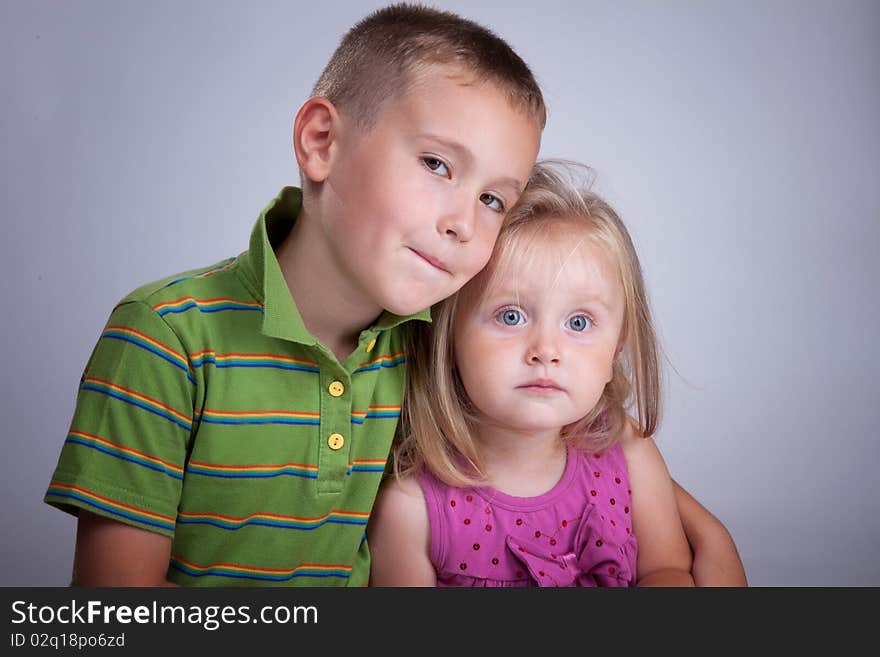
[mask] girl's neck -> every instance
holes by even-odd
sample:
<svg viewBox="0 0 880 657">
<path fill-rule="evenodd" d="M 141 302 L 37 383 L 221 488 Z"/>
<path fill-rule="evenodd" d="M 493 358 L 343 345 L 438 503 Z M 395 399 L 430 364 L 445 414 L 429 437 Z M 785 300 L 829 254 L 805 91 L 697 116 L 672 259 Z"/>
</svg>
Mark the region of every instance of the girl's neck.
<svg viewBox="0 0 880 657">
<path fill-rule="evenodd" d="M 506 494 L 518 497 L 534 497 L 550 491 L 561 478 L 565 470 L 567 449 L 560 436 L 559 430 L 529 433 L 517 432 L 490 426 L 482 426 L 475 437 L 489 481 L 489 486 Z"/>
</svg>

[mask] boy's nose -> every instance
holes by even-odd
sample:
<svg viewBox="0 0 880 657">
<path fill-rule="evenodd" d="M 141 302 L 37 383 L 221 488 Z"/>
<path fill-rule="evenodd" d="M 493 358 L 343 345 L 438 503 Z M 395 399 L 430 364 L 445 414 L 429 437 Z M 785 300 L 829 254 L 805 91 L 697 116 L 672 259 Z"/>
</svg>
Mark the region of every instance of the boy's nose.
<svg viewBox="0 0 880 657">
<path fill-rule="evenodd" d="M 456 207 L 442 216 L 438 225 L 438 231 L 460 242 L 468 242 L 473 238 L 475 230 L 476 214 L 474 204 L 460 204 Z"/>
</svg>

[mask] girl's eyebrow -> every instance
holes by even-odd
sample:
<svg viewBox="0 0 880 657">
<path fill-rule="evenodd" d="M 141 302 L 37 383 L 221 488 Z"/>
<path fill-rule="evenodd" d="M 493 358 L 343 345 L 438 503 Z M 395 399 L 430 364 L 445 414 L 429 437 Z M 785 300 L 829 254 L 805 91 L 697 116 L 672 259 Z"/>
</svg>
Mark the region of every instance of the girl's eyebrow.
<svg viewBox="0 0 880 657">
<path fill-rule="evenodd" d="M 548 291 L 543 288 L 529 289 L 529 285 L 521 283 L 515 286 L 508 284 L 495 285 L 488 293 L 482 294 L 480 305 L 484 306 L 495 305 L 501 302 L 507 303 L 514 302 L 519 304 L 523 301 L 528 302 L 531 298 L 541 296 Z M 600 293 L 578 296 L 573 306 L 599 306 L 608 314 L 612 310 L 608 300 Z"/>
<path fill-rule="evenodd" d="M 610 307 L 607 301 L 600 295 L 592 295 L 584 298 L 584 305 L 597 305 L 602 307 L 606 312 L 610 312 Z"/>
</svg>

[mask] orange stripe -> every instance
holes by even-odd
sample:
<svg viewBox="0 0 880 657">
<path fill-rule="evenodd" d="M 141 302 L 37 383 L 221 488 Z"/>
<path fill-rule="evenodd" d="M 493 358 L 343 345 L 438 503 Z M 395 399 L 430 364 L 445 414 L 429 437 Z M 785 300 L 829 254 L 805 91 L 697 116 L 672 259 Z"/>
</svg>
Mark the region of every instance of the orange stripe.
<svg viewBox="0 0 880 657">
<path fill-rule="evenodd" d="M 69 434 L 92 439 L 98 442 L 118 448 L 123 452 L 143 457 L 147 460 L 160 463 L 177 472 L 181 472 L 184 470 L 178 465 L 173 464 L 162 459 L 134 449 L 126 447 L 103 438 L 99 436 L 80 431 L 70 430 Z"/>
<path fill-rule="evenodd" d="M 260 465 L 260 464 L 244 466 L 221 465 L 217 465 L 199 462 L 191 460 L 189 464 L 199 467 L 203 467 L 211 469 L 226 470 L 234 470 L 238 471 L 245 470 L 252 470 L 268 468 L 274 469 L 278 469 L 286 467 L 300 467 L 312 470 L 317 470 L 317 465 L 295 463 L 273 464 Z"/>
<path fill-rule="evenodd" d="M 216 518 L 238 522 L 257 517 L 281 519 L 282 520 L 293 520 L 307 522 L 321 521 L 335 515 L 345 517 L 359 517 L 368 518 L 370 514 L 367 512 L 357 512 L 349 511 L 333 510 L 322 516 L 316 517 L 302 517 L 260 512 L 241 517 L 236 517 L 212 513 L 200 513 L 180 511 L 179 515 L 186 517 L 205 517 Z"/>
<path fill-rule="evenodd" d="M 220 416 L 268 416 L 273 415 L 286 416 L 301 416 L 319 418 L 319 413 L 277 410 L 257 411 L 222 411 L 210 409 L 204 409 L 203 415 L 208 414 Z"/>
<path fill-rule="evenodd" d="M 126 509 L 130 510 L 140 515 L 162 519 L 174 525 L 174 518 L 155 513 L 125 504 L 100 495 L 86 489 L 75 486 L 58 483 L 53 483 L 49 485 L 52 487 L 75 491 L 83 493 L 89 496 L 103 501 L 114 507 Z"/>
<path fill-rule="evenodd" d="M 112 389 L 124 392 L 129 394 L 134 398 L 149 402 L 160 408 L 169 412 L 180 419 L 191 423 L 191 418 L 168 406 L 154 399 L 130 389 L 119 386 L 109 381 L 92 377 L 87 377 L 86 381 L 101 383 Z"/>
<path fill-rule="evenodd" d="M 119 331 L 134 334 L 143 339 L 147 342 L 164 350 L 173 355 L 178 357 L 184 364 L 187 360 L 179 353 L 150 336 L 140 331 L 130 327 L 122 326 L 109 326 L 105 328 L 105 333 L 108 331 Z"/>
<path fill-rule="evenodd" d="M 259 307 L 260 303 L 254 302 L 242 301 L 236 299 L 226 298 L 198 299 L 188 296 L 176 300 L 160 303 L 153 307 L 154 311 L 183 304 L 187 302 L 192 302 L 198 305 L 209 305 L 227 302 L 233 303 L 246 306 L 254 306 Z"/>
<path fill-rule="evenodd" d="M 319 362 L 302 359 L 298 359 L 291 357 L 282 355 L 265 353 L 242 353 L 236 352 L 222 353 L 218 353 L 211 349 L 207 349 L 202 351 L 190 354 L 190 358 L 193 359 L 209 354 L 216 357 L 229 358 L 233 357 L 244 358 L 258 358 L 275 359 L 290 362 L 319 366 Z"/>
<path fill-rule="evenodd" d="M 173 554 L 174 559 L 197 570 L 207 570 L 218 567 L 223 567 L 236 570 L 281 574 L 287 574 L 303 568 L 319 568 L 334 569 L 351 570 L 352 566 L 341 564 L 300 564 L 294 568 L 282 569 L 264 568 L 249 566 L 244 566 L 232 563 L 220 562 L 212 564 L 208 566 L 201 566 L 183 559 Z"/>
</svg>

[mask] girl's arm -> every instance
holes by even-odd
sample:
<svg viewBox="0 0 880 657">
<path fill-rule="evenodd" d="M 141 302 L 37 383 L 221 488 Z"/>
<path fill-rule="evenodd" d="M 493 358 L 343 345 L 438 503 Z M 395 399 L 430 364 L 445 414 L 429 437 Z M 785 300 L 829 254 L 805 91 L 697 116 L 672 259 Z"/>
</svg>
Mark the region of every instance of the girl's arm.
<svg viewBox="0 0 880 657">
<path fill-rule="evenodd" d="M 370 586 L 436 586 L 436 574 L 429 556 L 430 532 L 427 508 L 422 491 L 416 480 L 411 477 L 401 478 L 389 477 L 380 489 L 367 529 L 371 560 Z"/>
<path fill-rule="evenodd" d="M 632 495 L 633 530 L 638 540 L 637 586 L 694 586 L 694 580 L 691 574 L 692 560 L 690 549 L 678 511 L 674 486 L 663 459 L 653 440 L 639 436 L 628 422 L 621 443 L 626 460 Z"/>
<path fill-rule="evenodd" d="M 673 481 L 677 504 L 682 523 L 693 553 L 693 576 L 697 586 L 734 587 L 748 585 L 745 572 L 734 541 L 724 525 L 675 481 Z"/>
</svg>

